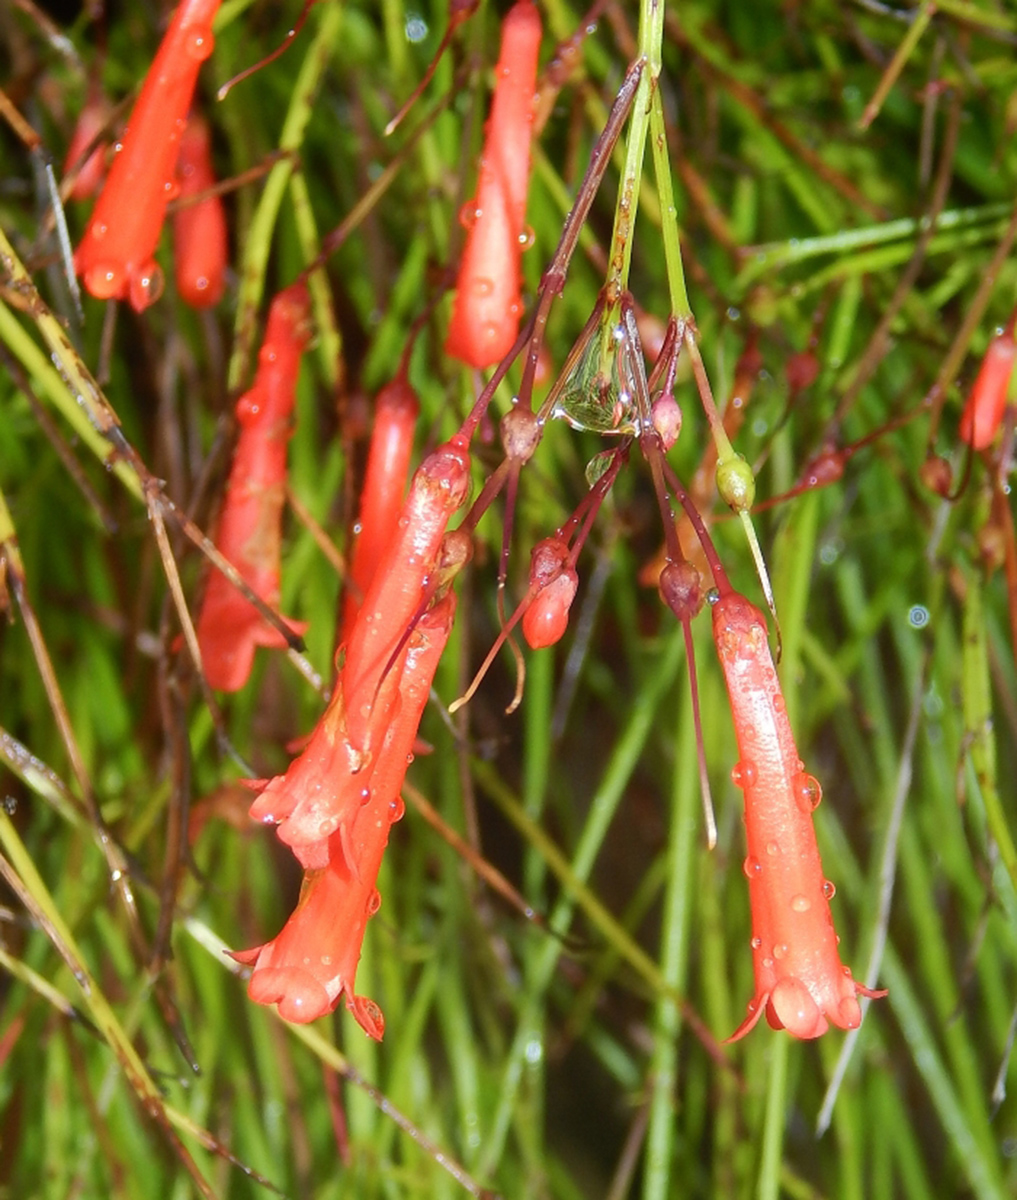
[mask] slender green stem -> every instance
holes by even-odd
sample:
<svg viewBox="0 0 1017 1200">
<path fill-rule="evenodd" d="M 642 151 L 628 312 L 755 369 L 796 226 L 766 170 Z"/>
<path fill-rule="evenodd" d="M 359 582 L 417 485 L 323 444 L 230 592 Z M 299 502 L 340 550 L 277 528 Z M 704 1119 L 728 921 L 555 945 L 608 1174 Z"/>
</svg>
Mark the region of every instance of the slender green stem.
<svg viewBox="0 0 1017 1200">
<path fill-rule="evenodd" d="M 627 287 L 646 141 L 648 132 L 652 96 L 656 89 L 660 71 L 664 10 L 663 0 L 640 0 L 639 54 L 648 64 L 641 77 L 633 106 L 626 148 L 625 160 L 616 208 L 608 273 L 605 288 L 607 307 L 605 322 L 613 321 L 612 313 L 622 293 Z"/>
<path fill-rule="evenodd" d="M 938 6 L 933 0 L 923 0 L 920 9 L 890 62 L 886 68 L 872 97 L 866 107 L 858 127 L 863 130 L 867 129 L 875 119 L 881 109 L 882 105 L 932 18 Z"/>
<path fill-rule="evenodd" d="M 762 1156 L 756 1193 L 758 1200 L 777 1200 L 780 1188 L 780 1173 L 787 1104 L 787 1071 L 791 1040 L 785 1036 L 773 1038 L 768 1070 L 768 1081 L 766 1111 L 763 1133 Z"/>
<path fill-rule="evenodd" d="M 673 773 L 668 856 L 668 882 L 665 896 L 660 969 L 665 984 L 676 992 L 684 989 L 689 950 L 697 821 L 698 781 L 691 703 L 687 691 L 679 707 L 675 741 L 677 749 Z M 675 1133 L 675 1109 L 679 1070 L 677 1040 L 681 1025 L 681 1012 L 670 996 L 663 995 L 657 1003 L 654 1052 L 651 1064 L 651 1099 L 644 1172 L 643 1200 L 663 1200 L 673 1192 L 672 1161 Z"/>
<path fill-rule="evenodd" d="M 253 219 L 244 239 L 244 258 L 239 267 L 240 283 L 235 326 L 236 334 L 228 372 L 228 387 L 235 392 L 242 386 L 253 348 L 255 333 L 255 316 L 264 291 L 265 276 L 272 239 L 282 200 L 294 169 L 293 156 L 302 146 L 306 129 L 314 110 L 314 100 L 326 66 L 335 47 L 342 16 L 342 6 L 334 0 L 330 0 L 322 6 L 323 14 L 294 87 L 279 140 L 279 149 L 288 153 L 275 164 L 269 174 Z"/>
<path fill-rule="evenodd" d="M 680 243 L 679 228 L 668 150 L 665 122 L 659 88 L 654 88 L 651 100 L 650 126 L 651 144 L 661 210 L 661 226 L 668 283 L 673 314 L 685 323 L 692 315 L 685 279 Z"/>
</svg>

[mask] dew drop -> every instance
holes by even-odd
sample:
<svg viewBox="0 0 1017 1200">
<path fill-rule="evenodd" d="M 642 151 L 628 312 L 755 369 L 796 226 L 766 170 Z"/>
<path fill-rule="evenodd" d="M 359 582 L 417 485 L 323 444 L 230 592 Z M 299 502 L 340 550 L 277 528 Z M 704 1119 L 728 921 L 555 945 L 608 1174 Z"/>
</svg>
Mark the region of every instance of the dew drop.
<svg viewBox="0 0 1017 1200">
<path fill-rule="evenodd" d="M 486 297 L 492 294 L 494 290 L 494 284 L 493 280 L 487 277 L 479 277 L 474 279 L 471 285 L 471 289 L 474 295 L 481 298 Z"/>
<path fill-rule="evenodd" d="M 801 913 L 808 912 L 811 906 L 809 899 L 805 896 L 801 894 L 797 894 L 791 898 L 790 904 L 791 908 L 794 912 Z"/>
<path fill-rule="evenodd" d="M 405 813 L 405 805 L 401 797 L 397 797 L 389 803 L 390 821 L 394 823 L 402 819 Z"/>
<path fill-rule="evenodd" d="M 832 899 L 836 894 L 836 888 L 832 881 L 828 880 L 824 880 L 822 887 L 824 897 L 828 900 Z"/>
<path fill-rule="evenodd" d="M 763 968 L 767 969 L 771 969 L 775 963 L 772 957 L 766 956 L 761 960 L 761 964 Z"/>
<path fill-rule="evenodd" d="M 762 870 L 762 867 L 758 859 L 753 856 L 747 856 L 743 863 L 743 871 L 747 878 L 752 879 L 759 876 Z"/>
<path fill-rule="evenodd" d="M 360 797 L 360 803 L 363 805 L 369 802 L 371 795 L 370 788 L 366 787 L 361 788 Z"/>
<path fill-rule="evenodd" d="M 163 293 L 164 283 L 164 277 L 161 268 L 153 262 L 131 277 L 129 283 L 129 294 L 130 302 L 135 311 L 140 312 L 158 300 Z"/>
<path fill-rule="evenodd" d="M 429 31 L 428 25 L 424 19 L 417 14 L 410 14 L 407 17 L 404 27 L 404 32 L 407 40 L 414 44 L 421 42 L 426 38 Z"/>
<path fill-rule="evenodd" d="M 765 848 L 768 856 L 777 856 L 780 852 L 780 847 L 778 842 L 774 841 L 768 841 Z"/>
<path fill-rule="evenodd" d="M 774 945 L 773 956 L 775 960 L 780 960 L 786 957 L 788 950 L 787 944 L 783 943 L 778 943 Z"/>
<path fill-rule="evenodd" d="M 195 32 L 185 44 L 186 52 L 191 59 L 200 62 L 204 61 L 213 53 L 214 39 L 210 32 Z"/>
<path fill-rule="evenodd" d="M 518 241 L 522 249 L 526 250 L 532 247 L 535 242 L 535 234 L 531 226 L 527 225 L 518 235 Z"/>
<path fill-rule="evenodd" d="M 499 337 L 499 326 L 493 322 L 484 322 L 481 328 L 481 335 L 484 340 L 488 342 L 493 342 Z"/>
<path fill-rule="evenodd" d="M 778 693 L 774 696 L 772 701 L 774 710 L 779 713 L 783 713 L 786 707 L 784 699 L 782 695 Z"/>
<path fill-rule="evenodd" d="M 104 238 L 108 231 L 108 225 L 104 222 L 97 222 L 91 226 L 91 236 L 96 240 L 100 240 Z"/>
<path fill-rule="evenodd" d="M 813 776 L 803 773 L 798 779 L 795 789 L 796 800 L 802 812 L 811 813 L 818 807 L 822 797 L 821 786 Z"/>
<path fill-rule="evenodd" d="M 761 937 L 755 936 L 750 940 L 750 945 L 753 950 L 759 950 L 762 946 L 762 941 Z"/>
<path fill-rule="evenodd" d="M 381 906 L 381 897 L 378 890 L 374 888 L 368 900 L 367 909 L 368 916 L 372 916 L 377 913 Z"/>
<path fill-rule="evenodd" d="M 469 201 L 461 207 L 458 215 L 460 223 L 464 229 L 468 231 L 472 229 L 482 212 L 477 206 L 475 201 Z"/>
</svg>

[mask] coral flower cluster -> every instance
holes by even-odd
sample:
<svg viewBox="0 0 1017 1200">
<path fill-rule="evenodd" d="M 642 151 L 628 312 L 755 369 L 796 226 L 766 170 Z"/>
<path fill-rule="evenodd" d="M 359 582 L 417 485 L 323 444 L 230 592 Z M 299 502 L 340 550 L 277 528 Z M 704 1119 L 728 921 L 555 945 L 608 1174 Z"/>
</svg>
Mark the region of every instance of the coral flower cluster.
<svg viewBox="0 0 1017 1200">
<path fill-rule="evenodd" d="M 298 906 L 279 935 L 267 944 L 235 955 L 254 967 L 248 993 L 257 1003 L 276 1004 L 285 1020 L 308 1022 L 334 1009 L 342 998 L 367 1034 L 380 1039 L 385 1023 L 378 1005 L 355 993 L 355 975 L 367 920 L 381 905 L 375 882 L 391 826 L 403 813 L 400 791 L 431 683 L 455 616 L 455 596 L 446 586 L 462 556 L 446 549 L 458 536 L 446 533 L 449 519 L 467 496 L 470 468 L 464 440 L 455 439 L 430 455 L 416 472 L 393 533 L 383 551 L 340 655 L 344 657 L 332 700 L 307 745 L 285 774 L 269 780 L 251 808 L 251 817 L 274 826 L 306 870 Z"/>
</svg>

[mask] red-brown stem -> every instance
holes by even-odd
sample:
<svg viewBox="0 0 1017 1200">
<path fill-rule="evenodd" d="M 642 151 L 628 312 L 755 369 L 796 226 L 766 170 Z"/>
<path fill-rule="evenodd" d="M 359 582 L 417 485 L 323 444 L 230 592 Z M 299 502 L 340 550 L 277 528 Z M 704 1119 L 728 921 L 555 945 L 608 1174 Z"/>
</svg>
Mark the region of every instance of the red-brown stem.
<svg viewBox="0 0 1017 1200">
<path fill-rule="evenodd" d="M 720 560 L 708 531 L 697 509 L 674 471 L 664 459 L 663 467 L 669 486 L 683 508 L 695 531 L 713 575 L 715 585 L 722 596 L 734 591 Z"/>
</svg>

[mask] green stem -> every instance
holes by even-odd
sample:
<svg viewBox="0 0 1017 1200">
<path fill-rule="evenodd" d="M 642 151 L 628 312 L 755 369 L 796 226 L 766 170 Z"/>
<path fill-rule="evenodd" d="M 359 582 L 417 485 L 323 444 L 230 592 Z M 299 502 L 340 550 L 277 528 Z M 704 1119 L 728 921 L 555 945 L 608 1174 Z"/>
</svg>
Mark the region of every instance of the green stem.
<svg viewBox="0 0 1017 1200">
<path fill-rule="evenodd" d="M 611 243 L 611 252 L 605 290 L 607 305 L 605 327 L 613 320 L 612 313 L 622 293 L 627 287 L 632 251 L 632 237 L 638 208 L 639 192 L 652 100 L 660 71 L 664 12 L 663 0 L 640 0 L 639 53 L 648 65 L 641 76 L 633 106 Z"/>
<path fill-rule="evenodd" d="M 228 386 L 232 393 L 242 386 L 252 352 L 256 329 L 256 314 L 263 295 L 267 264 L 274 230 L 283 198 L 294 169 L 294 157 L 302 145 L 307 126 L 313 112 L 317 90 L 336 43 L 342 15 L 342 7 L 333 0 L 323 6 L 324 11 L 315 37 L 309 48 L 295 85 L 280 137 L 279 149 L 287 153 L 270 171 L 252 222 L 243 240 L 244 258 L 239 268 L 240 281 L 235 328 L 236 333 L 228 373 Z"/>
<path fill-rule="evenodd" d="M 692 318 L 692 313 L 687 291 L 681 252 L 678 220 L 668 150 L 663 110 L 659 88 L 654 88 L 651 100 L 650 125 L 651 143 L 661 211 L 661 227 L 672 313 L 685 323 Z"/>
<path fill-rule="evenodd" d="M 758 1200 L 777 1200 L 779 1193 L 784 1130 L 787 1117 L 787 1076 L 790 1039 L 784 1036 L 779 1036 L 772 1039 L 772 1051 L 768 1066 L 768 1089 L 763 1134 L 762 1156 L 756 1194 Z"/>
</svg>

